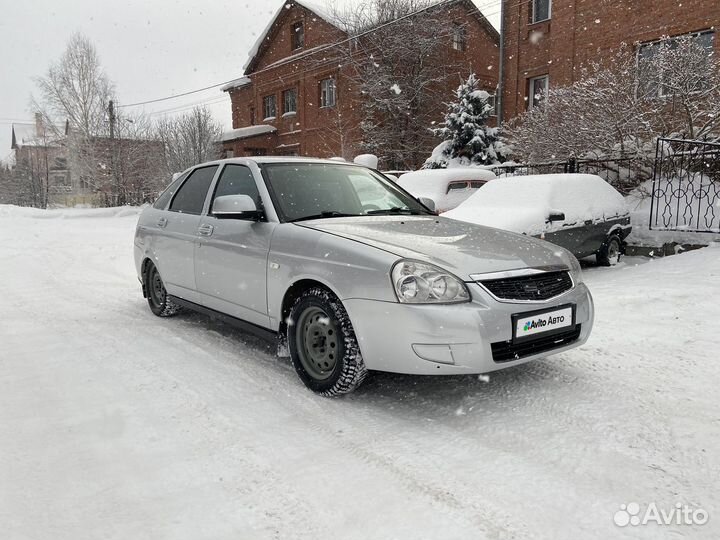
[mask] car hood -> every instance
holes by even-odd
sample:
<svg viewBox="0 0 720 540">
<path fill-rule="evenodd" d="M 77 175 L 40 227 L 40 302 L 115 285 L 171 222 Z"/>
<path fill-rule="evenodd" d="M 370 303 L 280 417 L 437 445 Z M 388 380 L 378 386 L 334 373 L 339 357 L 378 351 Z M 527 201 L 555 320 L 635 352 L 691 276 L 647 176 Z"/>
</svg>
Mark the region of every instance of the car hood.
<svg viewBox="0 0 720 540">
<path fill-rule="evenodd" d="M 530 267 L 568 265 L 568 257 L 573 257 L 566 250 L 550 243 L 530 237 L 492 228 L 434 216 L 368 216 L 369 217 L 334 218 L 301 222 L 297 225 L 342 237 L 381 249 L 403 258 L 417 259 L 435 264 L 465 280 L 471 281 L 470 275 Z"/>
</svg>

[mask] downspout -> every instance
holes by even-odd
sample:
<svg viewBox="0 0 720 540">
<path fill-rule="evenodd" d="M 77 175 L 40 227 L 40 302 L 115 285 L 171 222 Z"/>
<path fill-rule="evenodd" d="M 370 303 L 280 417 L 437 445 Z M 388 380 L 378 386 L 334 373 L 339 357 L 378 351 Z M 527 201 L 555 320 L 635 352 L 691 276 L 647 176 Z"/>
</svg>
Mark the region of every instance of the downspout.
<svg viewBox="0 0 720 540">
<path fill-rule="evenodd" d="M 501 0 L 500 5 L 500 16 L 501 20 L 500 31 L 499 60 L 499 75 L 498 90 L 496 99 L 497 105 L 498 128 L 502 127 L 503 121 L 503 111 L 504 75 L 504 43 L 505 31 L 504 8 L 505 1 Z"/>
</svg>

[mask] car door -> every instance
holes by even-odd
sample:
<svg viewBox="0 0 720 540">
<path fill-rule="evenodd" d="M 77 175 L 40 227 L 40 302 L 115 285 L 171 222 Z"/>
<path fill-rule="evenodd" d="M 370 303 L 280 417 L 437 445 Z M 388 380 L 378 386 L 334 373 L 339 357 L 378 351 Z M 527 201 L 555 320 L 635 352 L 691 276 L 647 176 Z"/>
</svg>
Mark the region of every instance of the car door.
<svg viewBox="0 0 720 540">
<path fill-rule="evenodd" d="M 194 254 L 200 220 L 204 207 L 208 192 L 218 168 L 217 164 L 193 170 L 174 194 L 167 210 L 158 214 L 155 244 L 156 263 L 169 294 L 198 303 L 199 296 L 196 290 L 194 267 Z"/>
<path fill-rule="evenodd" d="M 212 214 L 212 205 L 217 197 L 229 195 L 248 195 L 255 201 L 258 208 L 263 209 L 256 179 L 248 166 L 238 164 L 226 164 L 217 180 L 207 214 L 200 220 L 198 242 L 195 255 L 195 266 L 196 282 L 204 306 L 261 326 L 269 327 L 266 287 L 267 281 L 267 266 L 271 237 L 276 224 L 261 220 L 217 218 Z"/>
</svg>

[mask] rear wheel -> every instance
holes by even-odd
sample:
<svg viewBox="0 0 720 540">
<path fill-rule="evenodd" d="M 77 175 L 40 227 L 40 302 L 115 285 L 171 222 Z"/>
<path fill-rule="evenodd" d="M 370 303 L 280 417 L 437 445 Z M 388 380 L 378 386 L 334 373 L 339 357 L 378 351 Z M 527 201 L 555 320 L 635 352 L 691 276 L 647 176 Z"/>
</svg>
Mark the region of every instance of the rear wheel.
<svg viewBox="0 0 720 540">
<path fill-rule="evenodd" d="M 290 354 L 293 365 L 301 379 L 308 388 L 326 397 L 331 397 L 351 392 L 363 382 L 367 374 L 351 322 L 341 302 L 327 290 L 317 287 L 303 292 L 296 300 L 291 310 L 287 333 Z"/>
<path fill-rule="evenodd" d="M 614 266 L 620 261 L 622 249 L 622 244 L 620 238 L 616 235 L 610 235 L 598 252 L 596 256 L 597 263 L 604 266 Z"/>
<path fill-rule="evenodd" d="M 148 303 L 152 312 L 159 317 L 166 317 L 174 315 L 180 311 L 181 307 L 173 302 L 169 299 L 160 274 L 156 267 L 153 263 L 148 263 L 145 274 L 145 284 Z"/>
</svg>

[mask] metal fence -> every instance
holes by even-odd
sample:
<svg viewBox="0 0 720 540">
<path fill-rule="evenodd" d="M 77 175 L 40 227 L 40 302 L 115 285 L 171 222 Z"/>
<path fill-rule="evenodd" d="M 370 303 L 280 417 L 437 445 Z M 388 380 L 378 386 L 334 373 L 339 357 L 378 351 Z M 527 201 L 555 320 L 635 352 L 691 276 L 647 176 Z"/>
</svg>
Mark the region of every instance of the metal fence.
<svg viewBox="0 0 720 540">
<path fill-rule="evenodd" d="M 662 138 L 657 142 L 650 216 L 650 229 L 661 230 L 679 230 L 691 232 L 705 232 L 716 233 L 720 232 L 720 144 L 701 141 Z"/>
<path fill-rule="evenodd" d="M 564 161 L 552 161 L 537 163 L 505 165 L 490 168 L 499 177 L 538 174 L 574 173 L 594 174 L 601 177 L 622 193 L 627 194 L 641 183 L 652 178 L 653 174 L 652 164 L 646 160 L 636 157 L 618 157 L 602 159 L 576 159 L 572 158 Z"/>
</svg>

